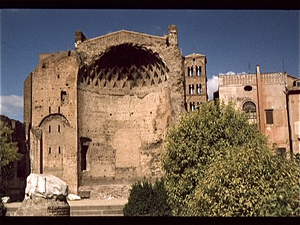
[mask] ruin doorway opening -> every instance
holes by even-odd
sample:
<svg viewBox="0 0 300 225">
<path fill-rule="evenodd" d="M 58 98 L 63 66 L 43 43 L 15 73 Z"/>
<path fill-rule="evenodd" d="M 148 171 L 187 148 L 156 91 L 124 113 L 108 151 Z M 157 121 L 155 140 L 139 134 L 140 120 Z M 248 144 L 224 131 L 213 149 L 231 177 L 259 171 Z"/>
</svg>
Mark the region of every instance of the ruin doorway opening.
<svg viewBox="0 0 300 225">
<path fill-rule="evenodd" d="M 87 170 L 87 161 L 86 157 L 87 155 L 88 145 L 82 145 L 81 148 L 81 171 Z"/>
<path fill-rule="evenodd" d="M 83 137 L 80 138 L 81 146 L 81 171 L 89 170 L 88 169 L 89 167 L 87 159 L 87 154 L 90 142 L 93 141 L 89 138 Z"/>
</svg>

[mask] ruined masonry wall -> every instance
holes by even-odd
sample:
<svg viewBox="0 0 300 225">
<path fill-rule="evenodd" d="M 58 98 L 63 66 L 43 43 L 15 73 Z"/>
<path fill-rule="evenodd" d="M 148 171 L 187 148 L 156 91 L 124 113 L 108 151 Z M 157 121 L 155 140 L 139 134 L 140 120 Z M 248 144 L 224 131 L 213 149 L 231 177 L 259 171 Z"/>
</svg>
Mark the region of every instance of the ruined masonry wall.
<svg viewBox="0 0 300 225">
<path fill-rule="evenodd" d="M 162 176 L 159 165 L 159 159 L 161 144 L 165 137 L 167 130 L 168 122 L 171 118 L 169 89 L 154 91 L 142 98 L 127 95 L 125 96 L 100 95 L 86 91 L 79 91 L 78 97 L 80 102 L 82 102 L 81 113 L 79 123 L 82 124 L 79 131 L 80 136 L 87 137 L 92 139 L 87 152 L 87 169 L 83 174 L 83 180 L 94 180 L 98 179 L 102 180 L 113 179 L 136 179 L 145 177 L 157 177 Z"/>
<path fill-rule="evenodd" d="M 33 162 L 33 172 L 51 173 L 58 176 L 62 179 L 68 181 L 70 189 L 73 193 L 77 193 L 78 184 L 77 180 L 77 89 L 77 74 L 78 68 L 76 58 L 68 52 L 52 54 L 47 57 L 43 57 L 39 64 L 32 74 L 32 127 L 41 135 L 36 135 L 31 131 L 31 154 Z M 67 119 L 70 125 L 67 129 L 61 124 L 61 131 L 58 132 L 59 121 L 54 120 L 40 123 L 46 118 L 54 114 L 58 114 Z M 59 147 L 61 148 L 61 153 L 57 152 Z M 55 138 L 51 138 L 51 135 L 56 135 Z"/>
</svg>

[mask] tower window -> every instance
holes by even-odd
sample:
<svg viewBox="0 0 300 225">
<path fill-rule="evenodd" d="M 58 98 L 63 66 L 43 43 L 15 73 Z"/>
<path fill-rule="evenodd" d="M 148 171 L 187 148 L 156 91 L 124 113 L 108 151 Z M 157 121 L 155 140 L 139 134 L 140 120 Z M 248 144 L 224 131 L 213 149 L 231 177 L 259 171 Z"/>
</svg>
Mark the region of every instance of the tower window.
<svg viewBox="0 0 300 225">
<path fill-rule="evenodd" d="M 195 103 L 194 102 L 190 102 L 190 110 L 193 111 L 195 110 Z"/>
<path fill-rule="evenodd" d="M 49 147 L 49 154 L 51 154 L 51 147 Z"/>
<path fill-rule="evenodd" d="M 51 126 L 49 126 L 49 133 L 51 133 Z"/>
<path fill-rule="evenodd" d="M 51 112 L 51 107 L 49 107 L 49 115 Z"/>
<path fill-rule="evenodd" d="M 197 84 L 196 86 L 197 92 L 197 94 L 202 94 L 202 85 L 201 84 Z"/>
<path fill-rule="evenodd" d="M 190 77 L 194 75 L 193 70 L 193 65 L 192 67 L 188 67 L 188 76 L 190 76 Z"/>
<path fill-rule="evenodd" d="M 265 109 L 266 119 L 266 124 L 273 124 L 274 120 L 273 122 L 273 109 L 267 109 L 266 111 Z"/>
<path fill-rule="evenodd" d="M 194 94 L 194 85 L 189 85 L 189 94 Z"/>
<path fill-rule="evenodd" d="M 60 132 L 60 125 L 58 125 L 58 132 Z"/>
<path fill-rule="evenodd" d="M 59 155 L 61 153 L 61 149 L 59 145 L 58 150 Z"/>
<path fill-rule="evenodd" d="M 199 66 L 196 66 L 196 76 L 198 76 L 202 75 L 201 70 L 201 66 L 197 67 Z"/>
<path fill-rule="evenodd" d="M 60 113 L 60 107 L 58 107 L 58 113 Z"/>
</svg>

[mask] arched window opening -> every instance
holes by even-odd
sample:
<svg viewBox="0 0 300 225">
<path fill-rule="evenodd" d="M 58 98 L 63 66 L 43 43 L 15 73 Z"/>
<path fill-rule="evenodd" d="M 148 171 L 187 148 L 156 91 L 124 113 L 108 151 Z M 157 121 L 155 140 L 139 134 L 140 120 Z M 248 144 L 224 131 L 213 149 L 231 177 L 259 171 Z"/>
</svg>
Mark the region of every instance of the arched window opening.
<svg viewBox="0 0 300 225">
<path fill-rule="evenodd" d="M 194 94 L 194 85 L 189 85 L 189 94 Z"/>
<path fill-rule="evenodd" d="M 195 109 L 195 103 L 194 102 L 190 102 L 190 111 L 194 111 Z"/>
<path fill-rule="evenodd" d="M 197 84 L 196 86 L 197 92 L 197 94 L 202 94 L 202 85 L 201 84 Z"/>
<path fill-rule="evenodd" d="M 257 123 L 257 117 L 256 108 L 255 104 L 251 101 L 248 101 L 244 103 L 243 106 L 243 110 L 247 113 L 249 114 L 249 121 L 252 123 Z"/>
</svg>

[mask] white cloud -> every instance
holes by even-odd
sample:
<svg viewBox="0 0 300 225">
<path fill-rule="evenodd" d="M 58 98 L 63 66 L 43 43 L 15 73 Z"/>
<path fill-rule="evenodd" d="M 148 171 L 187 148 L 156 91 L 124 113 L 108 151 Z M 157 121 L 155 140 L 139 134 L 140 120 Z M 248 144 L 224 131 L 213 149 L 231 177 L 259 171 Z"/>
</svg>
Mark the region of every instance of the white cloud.
<svg viewBox="0 0 300 225">
<path fill-rule="evenodd" d="M 219 75 L 235 75 L 236 73 L 232 71 L 228 71 L 228 72 L 224 74 L 225 73 L 219 73 Z"/>
<path fill-rule="evenodd" d="M 218 89 L 218 76 L 213 75 L 213 77 L 209 79 L 208 78 L 207 84 L 207 88 L 208 98 L 209 100 L 213 98 L 213 92 L 217 91 Z"/>
<path fill-rule="evenodd" d="M 23 105 L 23 96 L 11 95 L 9 96 L 0 96 L 0 114 L 8 116 L 9 118 L 16 119 L 22 121 Z"/>
<path fill-rule="evenodd" d="M 235 75 L 236 73 L 232 71 L 228 71 L 225 75 Z"/>
</svg>

